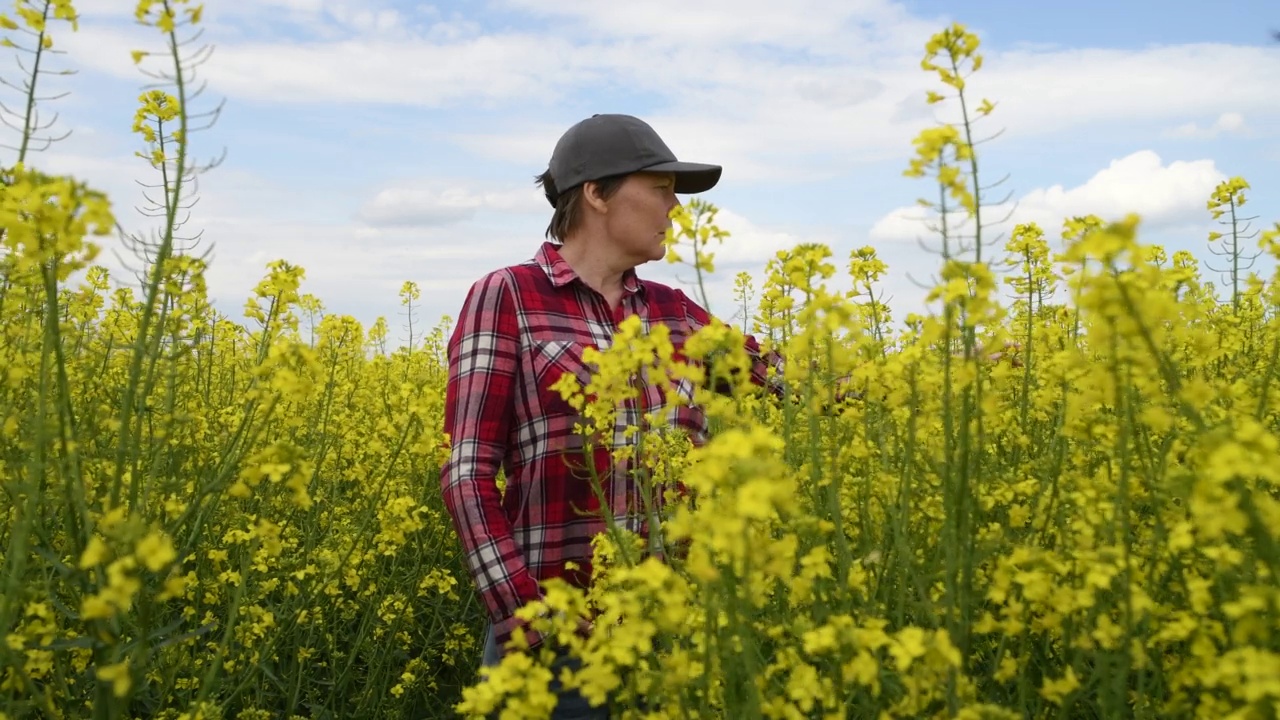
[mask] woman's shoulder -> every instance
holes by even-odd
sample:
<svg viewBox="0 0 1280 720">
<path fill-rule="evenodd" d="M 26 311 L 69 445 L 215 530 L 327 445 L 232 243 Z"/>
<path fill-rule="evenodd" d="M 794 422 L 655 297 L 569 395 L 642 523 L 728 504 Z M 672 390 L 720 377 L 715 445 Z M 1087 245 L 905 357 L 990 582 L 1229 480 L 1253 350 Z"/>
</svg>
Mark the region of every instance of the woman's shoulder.
<svg viewBox="0 0 1280 720">
<path fill-rule="evenodd" d="M 523 262 L 492 269 L 479 276 L 472 284 L 472 291 L 498 289 L 517 292 L 539 281 L 539 277 L 544 275 L 538 265 L 532 261 Z"/>
</svg>

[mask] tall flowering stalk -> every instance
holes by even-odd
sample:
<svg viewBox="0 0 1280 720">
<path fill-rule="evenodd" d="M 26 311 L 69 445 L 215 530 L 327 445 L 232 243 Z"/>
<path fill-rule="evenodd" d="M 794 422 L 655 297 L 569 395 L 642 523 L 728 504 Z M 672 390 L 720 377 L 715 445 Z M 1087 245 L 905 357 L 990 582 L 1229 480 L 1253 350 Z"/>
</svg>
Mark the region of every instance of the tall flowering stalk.
<svg viewBox="0 0 1280 720">
<path fill-rule="evenodd" d="M 1243 273 L 1252 268 L 1253 263 L 1262 253 L 1251 253 L 1246 250 L 1245 242 L 1257 239 L 1258 233 L 1249 230 L 1250 222 L 1257 217 L 1242 217 L 1242 210 L 1247 201 L 1246 192 L 1250 186 L 1242 177 L 1234 177 L 1217 185 L 1207 203 L 1207 207 L 1214 220 L 1222 224 L 1227 230 L 1226 234 L 1215 231 L 1209 233 L 1210 251 L 1217 256 L 1227 258 L 1231 265 L 1224 269 L 1210 268 L 1228 275 L 1231 285 L 1231 301 L 1234 308 L 1239 309 L 1242 296 L 1242 285 L 1247 281 Z"/>
</svg>

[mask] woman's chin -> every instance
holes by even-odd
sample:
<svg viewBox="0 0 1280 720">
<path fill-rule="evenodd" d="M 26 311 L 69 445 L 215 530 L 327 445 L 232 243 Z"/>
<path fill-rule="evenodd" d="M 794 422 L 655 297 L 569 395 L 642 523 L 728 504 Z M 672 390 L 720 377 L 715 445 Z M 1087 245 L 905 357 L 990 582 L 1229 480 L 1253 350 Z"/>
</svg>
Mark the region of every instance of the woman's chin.
<svg viewBox="0 0 1280 720">
<path fill-rule="evenodd" d="M 668 250 L 665 239 L 665 233 L 659 237 L 653 251 L 650 256 L 651 261 L 656 261 L 664 259 L 666 257 Z"/>
</svg>

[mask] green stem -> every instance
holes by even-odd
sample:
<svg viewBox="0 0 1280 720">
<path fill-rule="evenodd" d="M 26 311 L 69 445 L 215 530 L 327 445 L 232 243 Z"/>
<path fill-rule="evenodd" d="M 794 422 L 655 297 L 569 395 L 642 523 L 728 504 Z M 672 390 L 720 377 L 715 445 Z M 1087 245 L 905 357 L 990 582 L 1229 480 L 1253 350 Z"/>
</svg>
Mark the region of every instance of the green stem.
<svg viewBox="0 0 1280 720">
<path fill-rule="evenodd" d="M 44 49 L 46 32 L 43 28 L 47 26 L 51 2 L 46 0 L 42 9 L 42 15 L 41 30 L 37 36 L 31 79 L 27 86 L 26 102 L 21 143 L 18 155 L 18 163 L 24 163 L 26 158 L 35 129 L 36 88 Z"/>
<path fill-rule="evenodd" d="M 182 193 L 187 160 L 188 120 L 186 84 L 176 31 L 166 33 L 175 70 L 175 82 L 179 106 L 178 119 L 182 141 L 178 143 L 175 177 L 170 185 L 167 160 L 160 165 L 165 191 L 165 225 L 162 239 L 156 252 L 143 304 L 120 412 L 120 435 L 116 456 L 111 497 L 112 506 L 119 504 L 122 481 L 127 457 L 131 451 L 136 453 L 137 438 L 132 436 L 133 413 L 143 369 L 143 362 L 147 355 L 152 322 L 157 311 L 156 300 L 161 291 L 167 262 L 173 252 L 176 220 Z M 140 480 L 138 473 L 131 473 L 129 494 L 130 506 L 136 503 Z M 164 12 L 172 14 L 171 0 L 162 0 Z M 159 138 L 163 138 L 163 123 L 158 121 Z"/>
</svg>

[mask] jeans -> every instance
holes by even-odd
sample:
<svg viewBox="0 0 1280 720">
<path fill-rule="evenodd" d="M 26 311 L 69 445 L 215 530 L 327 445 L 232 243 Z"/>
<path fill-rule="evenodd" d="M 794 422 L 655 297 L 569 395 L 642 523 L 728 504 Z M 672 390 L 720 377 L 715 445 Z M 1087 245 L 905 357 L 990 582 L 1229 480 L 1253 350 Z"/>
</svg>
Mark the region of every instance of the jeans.
<svg viewBox="0 0 1280 720">
<path fill-rule="evenodd" d="M 549 688 L 558 698 L 557 705 L 551 716 L 551 720 L 608 720 L 611 716 L 606 706 L 595 707 L 575 689 L 563 689 L 559 676 L 560 671 L 567 667 L 575 670 L 580 667 L 580 661 L 565 654 L 561 654 L 556 657 L 550 669 L 553 675 Z M 497 644 L 491 624 L 486 633 L 486 638 L 482 658 L 482 665 L 487 667 L 496 665 L 500 662 L 502 650 Z"/>
</svg>

